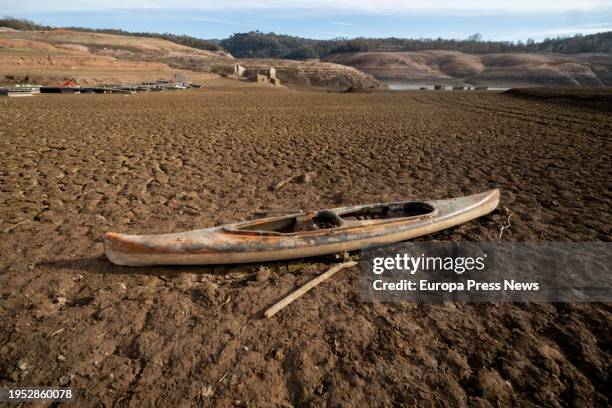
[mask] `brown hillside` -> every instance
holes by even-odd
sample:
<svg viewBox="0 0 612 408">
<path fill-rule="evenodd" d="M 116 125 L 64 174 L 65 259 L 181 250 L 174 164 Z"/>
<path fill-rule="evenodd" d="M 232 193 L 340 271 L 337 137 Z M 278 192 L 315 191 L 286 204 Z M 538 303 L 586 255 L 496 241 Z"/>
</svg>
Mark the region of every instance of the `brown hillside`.
<svg viewBox="0 0 612 408">
<path fill-rule="evenodd" d="M 0 31 L 0 81 L 7 83 L 26 80 L 43 84 L 56 84 L 66 78 L 74 78 L 86 83 L 138 81 L 171 77 L 178 70 L 192 71 L 191 78 L 207 74 L 194 74 L 193 70 L 202 73 L 214 71 L 214 67 L 228 66 L 235 62 L 232 56 L 222 51 L 206 51 L 188 47 L 157 38 L 135 37 L 97 33 L 62 30 L 44 31 L 18 31 L 14 30 Z M 239 62 L 247 67 L 264 66 L 275 66 L 283 84 L 329 88 L 341 90 L 348 88 L 375 88 L 385 86 L 371 76 L 351 67 L 330 63 L 310 61 L 267 60 L 248 59 Z"/>
<path fill-rule="evenodd" d="M 6 39 L 19 39 L 37 41 L 47 43 L 54 45 L 63 44 L 76 44 L 85 46 L 93 53 L 111 53 L 115 50 L 122 50 L 136 54 L 144 54 L 149 53 L 157 55 L 168 55 L 177 54 L 194 55 L 212 57 L 218 56 L 229 57 L 227 53 L 220 51 L 208 51 L 196 49 L 178 44 L 158 38 L 138 37 L 88 32 L 73 31 L 60 29 L 45 31 L 9 31 L 1 33 L 1 38 Z"/>
<path fill-rule="evenodd" d="M 0 81 L 7 83 L 18 81 L 26 81 L 44 84 L 56 84 L 67 78 L 78 79 L 83 84 L 93 84 L 103 82 L 127 82 L 171 78 L 180 66 L 182 60 L 198 61 L 219 60 L 230 60 L 231 56 L 221 52 L 213 52 L 194 49 L 160 39 L 77 32 L 65 30 L 39 31 L 12 31 L 0 31 Z"/>
<path fill-rule="evenodd" d="M 324 60 L 351 66 L 373 75 L 378 78 L 385 79 L 418 79 L 441 78 L 450 78 L 476 75 L 483 71 L 484 67 L 478 58 L 474 56 L 454 51 L 426 51 L 422 52 L 370 52 L 334 54 Z"/>
<path fill-rule="evenodd" d="M 335 54 L 328 57 L 325 60 L 354 67 L 382 79 L 401 79 L 411 81 L 433 81 L 456 82 L 466 81 L 476 84 L 496 84 L 500 83 L 542 85 L 612 85 L 612 56 L 608 54 L 575 54 L 571 55 L 549 54 L 532 54 L 520 53 L 475 55 L 452 51 L 422 51 L 418 52 L 368 52 Z"/>
<path fill-rule="evenodd" d="M 89 72 L 67 72 L 63 70 L 75 70 L 96 71 L 95 77 L 104 76 L 119 71 L 119 77 L 130 76 L 140 71 L 147 80 L 151 75 L 145 71 L 161 71 L 160 75 L 172 68 L 185 69 L 208 66 L 214 62 L 231 60 L 231 55 L 221 51 L 204 51 L 157 38 L 151 38 L 62 30 L 48 31 L 16 31 L 0 32 L 0 71 L 6 75 L 17 76 L 33 72 L 36 77 L 70 75 L 87 80 Z M 15 73 L 14 68 L 20 68 Z"/>
<path fill-rule="evenodd" d="M 502 81 L 511 81 L 531 83 L 542 85 L 603 85 L 602 81 L 593 70 L 591 65 L 584 59 L 579 57 L 556 54 L 490 54 L 482 56 L 481 60 L 486 67 L 486 71 L 472 80 L 476 83 Z M 612 57 L 608 56 L 609 63 L 612 63 Z"/>
</svg>

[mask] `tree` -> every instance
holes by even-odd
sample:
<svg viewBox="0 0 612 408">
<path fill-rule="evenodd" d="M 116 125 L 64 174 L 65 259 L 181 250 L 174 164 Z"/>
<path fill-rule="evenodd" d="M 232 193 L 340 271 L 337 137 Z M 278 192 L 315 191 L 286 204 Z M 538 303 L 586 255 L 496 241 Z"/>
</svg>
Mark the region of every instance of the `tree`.
<svg viewBox="0 0 612 408">
<path fill-rule="evenodd" d="M 482 39 L 482 35 L 479 33 L 475 33 L 471 35 L 467 38 L 468 41 L 473 42 L 480 42 Z"/>
</svg>

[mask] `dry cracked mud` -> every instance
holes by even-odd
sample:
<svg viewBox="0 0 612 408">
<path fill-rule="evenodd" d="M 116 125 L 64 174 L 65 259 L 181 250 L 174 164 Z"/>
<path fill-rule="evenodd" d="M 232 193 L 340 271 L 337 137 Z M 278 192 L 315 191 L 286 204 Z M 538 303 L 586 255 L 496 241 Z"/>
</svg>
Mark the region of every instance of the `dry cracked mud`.
<svg viewBox="0 0 612 408">
<path fill-rule="evenodd" d="M 344 270 L 268 321 L 257 313 L 328 267 L 334 257 L 271 264 L 234 267 L 176 267 L 130 268 L 114 266 L 103 257 L 101 239 L 104 232 L 158 233 L 205 227 L 256 217 L 256 210 L 267 207 L 308 209 L 413 198 L 443 198 L 499 187 L 502 194 L 499 209 L 484 217 L 426 239 L 496 242 L 510 210 L 513 224 L 502 236 L 506 241 L 610 241 L 612 123 L 609 112 L 522 99 L 494 93 L 432 92 L 349 94 L 238 89 L 199 90 L 175 93 L 124 95 L 42 95 L 30 98 L 0 100 L 0 251 L 0 383 L 5 387 L 32 385 L 65 386 L 77 390 L 79 406 L 440 406 L 598 406 L 610 405 L 610 327 L 612 312 L 609 304 L 458 304 L 360 303 L 357 270 Z M 279 182 L 302 172 L 310 175 L 304 182 L 289 182 L 280 189 L 272 188 Z"/>
</svg>

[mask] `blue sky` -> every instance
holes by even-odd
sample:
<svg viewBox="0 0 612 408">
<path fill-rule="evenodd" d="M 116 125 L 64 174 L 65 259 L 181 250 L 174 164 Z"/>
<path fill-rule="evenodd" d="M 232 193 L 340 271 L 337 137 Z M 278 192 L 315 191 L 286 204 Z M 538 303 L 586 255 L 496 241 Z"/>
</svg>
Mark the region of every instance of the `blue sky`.
<svg viewBox="0 0 612 408">
<path fill-rule="evenodd" d="M 203 0 L 102 0 L 95 2 L 84 0 L 0 0 L 0 14 L 30 19 L 45 24 L 59 26 L 82 26 L 96 28 L 119 28 L 130 31 L 168 32 L 191 35 L 202 38 L 225 38 L 233 33 L 260 30 L 320 39 L 363 36 L 419 38 L 424 37 L 464 38 L 476 32 L 481 33 L 484 39 L 517 41 L 531 38 L 540 40 L 548 36 L 583 34 L 612 30 L 612 0 L 509 0 L 505 1 L 487 0 L 411 0 L 407 1 L 393 0 L 284 0 L 237 0 L 230 2 Z"/>
</svg>

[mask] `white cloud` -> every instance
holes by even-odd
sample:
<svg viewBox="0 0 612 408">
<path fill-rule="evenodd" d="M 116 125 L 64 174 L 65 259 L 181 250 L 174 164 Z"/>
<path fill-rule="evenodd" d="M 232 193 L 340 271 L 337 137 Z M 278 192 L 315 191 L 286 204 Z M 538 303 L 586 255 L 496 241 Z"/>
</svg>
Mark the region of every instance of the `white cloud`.
<svg viewBox="0 0 612 408">
<path fill-rule="evenodd" d="M 227 10 L 283 10 L 292 9 L 315 10 L 321 13 L 340 11 L 358 13 L 402 13 L 432 11 L 478 12 L 533 12 L 546 11 L 550 12 L 569 11 L 589 11 L 612 7 L 610 0 L 465 0 L 297 0 L 239 0 L 229 1 L 207 0 L 105 0 L 101 1 L 71 0 L 3 0 L 4 13 L 68 11 L 97 11 L 159 9 L 166 10 L 185 9 L 218 11 Z"/>
<path fill-rule="evenodd" d="M 586 24 L 578 26 L 568 27 L 552 28 L 548 30 L 536 31 L 522 31 L 509 36 L 498 36 L 492 39 L 497 40 L 507 41 L 524 40 L 528 38 L 532 38 L 538 40 L 548 37 L 553 38 L 557 37 L 570 36 L 581 34 L 585 35 L 603 32 L 612 31 L 612 24 L 608 23 L 597 23 L 595 24 Z"/>
<path fill-rule="evenodd" d="M 591 34 L 603 32 L 612 31 L 612 25 L 607 27 L 591 28 L 567 28 L 557 29 L 553 30 L 534 33 L 535 36 L 544 36 L 542 35 L 551 36 L 558 36 L 580 34 Z"/>
</svg>

